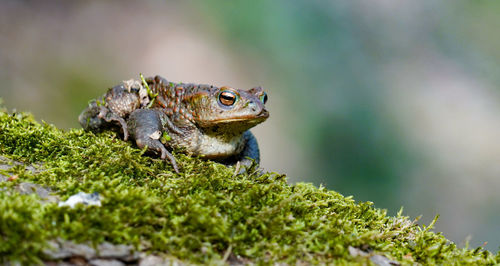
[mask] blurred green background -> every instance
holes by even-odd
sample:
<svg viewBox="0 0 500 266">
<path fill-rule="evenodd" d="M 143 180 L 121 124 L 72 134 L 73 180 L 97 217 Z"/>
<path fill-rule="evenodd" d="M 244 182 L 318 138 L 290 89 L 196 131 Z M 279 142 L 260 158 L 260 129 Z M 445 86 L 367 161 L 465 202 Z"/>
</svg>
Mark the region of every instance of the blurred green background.
<svg viewBox="0 0 500 266">
<path fill-rule="evenodd" d="M 0 0 L 0 96 L 9 109 L 32 112 L 36 118 L 66 129 L 78 127 L 77 117 L 88 101 L 123 80 L 138 77 L 139 73 L 150 75 L 159 74 L 173 81 L 194 82 L 245 88 L 261 85 L 268 90 L 271 119 L 253 130 L 260 142 L 264 169 L 288 174 L 290 182 L 306 181 L 329 188 L 363 201 L 371 201 L 393 214 L 403 206 L 405 214 L 414 218 L 423 214 L 421 222 L 428 224 L 438 212 L 441 216 L 436 228 L 462 247 L 468 239 L 472 246 L 484 245 L 495 252 L 500 244 L 500 122 L 498 118 L 500 111 L 500 34 L 500 1 L 378 1 L 358 0 L 332 1 L 284 0 L 264 1 L 36 1 Z"/>
</svg>

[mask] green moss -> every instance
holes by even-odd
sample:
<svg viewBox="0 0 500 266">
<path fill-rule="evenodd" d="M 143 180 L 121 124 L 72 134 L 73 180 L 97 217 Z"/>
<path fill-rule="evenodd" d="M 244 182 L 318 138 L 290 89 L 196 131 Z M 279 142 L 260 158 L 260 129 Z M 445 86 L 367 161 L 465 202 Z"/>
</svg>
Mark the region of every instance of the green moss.
<svg viewBox="0 0 500 266">
<path fill-rule="evenodd" d="M 39 255 L 48 236 L 47 228 L 44 222 L 43 216 L 45 209 L 34 196 L 24 196 L 14 193 L 9 194 L 5 192 L 0 192 L 0 237 L 1 241 L 0 250 L 0 258 L 11 259 L 15 259 L 21 262 L 25 262 L 40 263 Z"/>
<path fill-rule="evenodd" d="M 49 125 L 36 123 L 30 115 L 0 113 L 0 154 L 27 163 L 40 163 L 44 170 L 36 173 L 25 171 L 23 167 L 14 167 L 9 172 L 20 176 L 16 181 L 0 183 L 6 188 L 18 182 L 34 182 L 50 187 L 64 199 L 78 192 L 99 192 L 103 198 L 101 207 L 60 208 L 54 203 L 41 204 L 33 196 L 21 195 L 0 188 L 0 258 L 6 261 L 39 262 L 41 250 L 48 240 L 59 237 L 80 242 L 90 241 L 95 244 L 105 241 L 116 243 L 128 243 L 149 251 L 169 253 L 183 260 L 206 263 L 221 260 L 228 251 L 259 263 L 275 261 L 293 262 L 302 261 L 315 263 L 328 261 L 367 263 L 367 258 L 350 256 L 348 246 L 370 251 L 404 263 L 442 264 L 494 264 L 500 262 L 500 256 L 481 249 L 460 249 L 441 235 L 430 230 L 433 226 L 421 227 L 400 214 L 396 217 L 387 216 L 384 210 L 374 208 L 370 202 L 356 203 L 353 199 L 325 189 L 302 183 L 288 185 L 285 176 L 274 173 L 261 174 L 253 168 L 243 174 L 235 174 L 233 168 L 175 153 L 181 170 L 181 174 L 174 173 L 168 163 L 149 156 L 143 156 L 143 152 L 110 131 L 96 134 L 77 129 L 64 132 Z"/>
</svg>

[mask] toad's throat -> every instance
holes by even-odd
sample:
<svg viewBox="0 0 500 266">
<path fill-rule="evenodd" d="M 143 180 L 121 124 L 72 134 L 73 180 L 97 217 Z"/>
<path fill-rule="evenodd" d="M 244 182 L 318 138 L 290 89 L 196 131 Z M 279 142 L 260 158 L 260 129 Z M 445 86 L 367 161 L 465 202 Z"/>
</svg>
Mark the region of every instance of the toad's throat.
<svg viewBox="0 0 500 266">
<path fill-rule="evenodd" d="M 235 134 L 231 136 L 222 136 L 214 134 L 196 134 L 191 136 L 192 140 L 189 142 L 179 143 L 179 146 L 184 146 L 187 152 L 191 154 L 200 156 L 204 158 L 211 159 L 224 159 L 235 155 L 241 153 L 245 145 L 245 143 L 242 138 L 242 134 Z"/>
</svg>

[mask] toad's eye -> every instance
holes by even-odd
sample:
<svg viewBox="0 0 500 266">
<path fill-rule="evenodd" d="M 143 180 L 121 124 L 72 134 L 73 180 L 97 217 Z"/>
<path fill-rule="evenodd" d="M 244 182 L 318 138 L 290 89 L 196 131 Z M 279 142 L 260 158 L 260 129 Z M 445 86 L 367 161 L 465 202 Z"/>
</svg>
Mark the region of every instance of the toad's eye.
<svg viewBox="0 0 500 266">
<path fill-rule="evenodd" d="M 218 99 L 221 104 L 226 106 L 230 106 L 234 105 L 237 100 L 238 96 L 234 92 L 226 90 L 224 91 L 223 91 L 219 94 Z"/>
<path fill-rule="evenodd" d="M 266 104 L 266 103 L 268 99 L 268 97 L 266 93 L 264 91 L 263 93 L 260 97 L 261 102 L 264 104 Z"/>
</svg>

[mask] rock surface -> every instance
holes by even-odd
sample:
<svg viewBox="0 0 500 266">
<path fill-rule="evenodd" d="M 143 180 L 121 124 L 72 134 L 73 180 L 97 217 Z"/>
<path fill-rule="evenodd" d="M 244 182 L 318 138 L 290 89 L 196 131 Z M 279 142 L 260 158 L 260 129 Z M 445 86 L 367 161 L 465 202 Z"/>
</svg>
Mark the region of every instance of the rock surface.
<svg viewBox="0 0 500 266">
<path fill-rule="evenodd" d="M 15 191 L 23 195 L 36 194 L 40 197 L 43 203 L 59 202 L 59 198 L 51 189 L 34 183 L 28 182 L 21 182 L 15 186 Z M 26 171 L 31 171 L 29 172 L 36 173 L 42 171 L 41 166 L 27 165 L 27 167 L 24 163 L 12 160 L 6 157 L 0 156 L 0 182 L 6 182 L 13 181 L 19 177 L 15 175 L 10 176 L 6 175 L 12 167 L 20 165 L 24 165 Z"/>
</svg>

